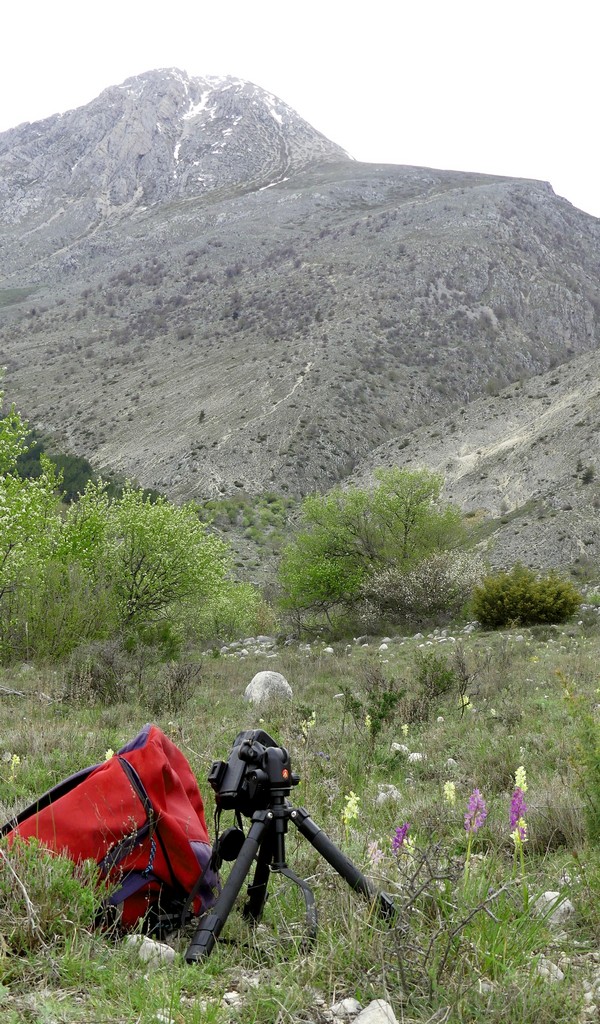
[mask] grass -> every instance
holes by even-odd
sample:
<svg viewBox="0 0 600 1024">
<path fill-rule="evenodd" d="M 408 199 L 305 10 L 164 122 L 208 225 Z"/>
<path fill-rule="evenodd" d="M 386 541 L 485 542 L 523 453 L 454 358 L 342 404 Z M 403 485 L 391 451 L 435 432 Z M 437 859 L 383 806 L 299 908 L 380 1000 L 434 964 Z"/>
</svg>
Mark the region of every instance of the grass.
<svg viewBox="0 0 600 1024">
<path fill-rule="evenodd" d="M 211 822 L 213 801 L 206 779 L 212 760 L 227 757 L 238 730 L 260 726 L 287 747 L 301 782 L 291 795 L 358 866 L 394 897 L 398 915 L 392 926 L 380 920 L 369 903 L 356 896 L 306 840 L 291 828 L 286 843 L 288 864 L 314 888 L 320 920 L 316 944 L 304 949 L 304 906 L 298 889 L 282 876 L 273 876 L 263 919 L 253 932 L 234 909 L 209 960 L 188 967 L 182 959 L 192 931 L 175 938 L 176 963 L 149 970 L 117 936 L 91 930 L 90 884 L 67 868 L 51 872 L 40 850 L 12 862 L 40 923 L 39 932 L 28 931 L 27 908 L 0 868 L 0 1010 L 5 1021 L 104 1022 L 292 1022 L 324 1020 L 323 1011 L 341 997 L 388 999 L 399 1021 L 498 1022 L 520 1024 L 571 1024 L 577 1017 L 600 938 L 600 854 L 592 836 L 597 782 L 593 744 L 598 733 L 599 619 L 594 615 L 560 628 L 398 641 L 383 650 L 338 644 L 332 656 L 316 643 L 310 651 L 283 647 L 275 659 L 200 656 L 198 680 L 177 705 L 163 708 L 146 686 L 132 687 L 122 703 L 104 703 L 85 695 L 65 700 L 65 666 L 16 667 L 0 675 L 3 722 L 0 732 L 0 821 L 72 771 L 103 759 L 106 749 L 117 749 L 152 717 L 185 752 L 198 778 Z M 243 702 L 242 693 L 254 672 L 266 667 L 282 671 L 294 689 L 294 702 L 258 711 Z M 527 772 L 528 835 L 522 865 L 510 837 L 508 813 L 515 772 L 523 764 Z M 550 889 L 573 903 L 575 913 L 558 929 L 535 910 L 535 898 Z M 464 813 L 473 788 L 482 792 L 489 812 L 484 825 L 473 835 L 467 873 Z M 406 821 L 414 847 L 392 853 L 391 836 Z M 562 969 L 565 979 L 551 984 L 538 972 L 541 957 Z M 585 734 L 565 692 L 568 687 L 588 716 Z M 343 822 L 349 792 L 359 796 L 356 818 Z M 395 741 L 424 756 L 416 762 L 390 746 Z M 444 800 L 444 782 L 454 782 L 456 803 Z M 395 786 L 396 800 L 380 801 L 384 786 Z"/>
</svg>

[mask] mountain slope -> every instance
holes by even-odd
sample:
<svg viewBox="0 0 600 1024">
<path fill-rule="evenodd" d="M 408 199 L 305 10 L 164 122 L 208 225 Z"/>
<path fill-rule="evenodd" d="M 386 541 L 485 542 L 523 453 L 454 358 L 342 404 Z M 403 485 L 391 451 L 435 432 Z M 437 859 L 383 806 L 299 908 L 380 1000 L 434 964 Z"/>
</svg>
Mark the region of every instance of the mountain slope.
<svg viewBox="0 0 600 1024">
<path fill-rule="evenodd" d="M 445 480 L 445 496 L 457 504 L 480 525 L 489 522 L 482 545 L 493 565 L 508 566 L 518 561 L 537 567 L 590 565 L 600 560 L 600 352 L 581 356 L 547 373 L 503 390 L 495 396 L 480 399 L 437 422 L 433 428 L 420 430 L 403 441 L 390 441 L 371 453 L 363 465 L 357 466 L 352 482 L 360 486 L 371 485 L 374 469 L 398 465 L 409 468 L 426 467 L 442 474 Z"/>
<path fill-rule="evenodd" d="M 8 368 L 6 391 L 42 431 L 57 436 L 65 447 L 179 498 L 271 490 L 302 494 L 342 480 L 380 445 L 468 405 L 480 396 L 559 365 L 597 347 L 600 334 L 600 223 L 555 195 L 547 183 L 459 172 L 354 162 L 275 98 L 244 82 L 187 79 L 181 72 L 152 72 L 105 92 L 86 108 L 0 135 L 0 353 Z M 65 150 L 65 123 L 73 147 Z"/>
</svg>

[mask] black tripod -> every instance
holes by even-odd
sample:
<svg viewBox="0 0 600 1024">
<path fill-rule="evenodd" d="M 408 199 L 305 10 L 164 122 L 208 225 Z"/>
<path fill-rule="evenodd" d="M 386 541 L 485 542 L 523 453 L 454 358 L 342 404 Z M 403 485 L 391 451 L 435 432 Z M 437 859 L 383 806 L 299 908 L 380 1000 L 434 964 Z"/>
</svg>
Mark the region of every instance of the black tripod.
<svg viewBox="0 0 600 1024">
<path fill-rule="evenodd" d="M 284 875 L 300 887 L 305 900 L 308 940 L 314 939 L 317 928 L 317 911 L 313 893 L 308 884 L 287 866 L 285 852 L 285 837 L 290 820 L 309 842 L 353 889 L 369 899 L 375 899 L 378 914 L 385 919 L 394 914 L 394 905 L 390 896 L 384 893 L 375 893 L 366 877 L 335 845 L 312 819 L 304 808 L 292 807 L 287 800 L 291 786 L 300 780 L 289 771 L 289 758 L 285 749 L 276 746 L 264 732 L 240 733 L 241 742 L 228 762 L 216 762 L 209 778 L 218 796 L 223 794 L 219 781 L 227 782 L 232 775 L 239 791 L 244 791 L 240 801 L 249 810 L 248 802 L 256 795 L 254 784 L 268 794 L 267 806 L 254 809 L 251 815 L 251 826 L 238 852 L 226 882 L 212 911 L 203 916 L 185 956 L 187 962 L 192 963 L 209 956 L 255 860 L 256 864 L 253 880 L 248 887 L 248 897 L 242 916 L 256 923 L 260 920 L 266 901 L 270 873 L 277 872 Z M 259 764 L 258 768 L 248 773 L 244 781 L 250 784 L 244 789 L 237 779 L 240 775 L 239 760 L 247 764 Z M 237 802 L 229 790 L 224 792 L 230 806 L 236 806 Z M 273 745 L 266 748 L 256 737 L 265 738 Z"/>
</svg>

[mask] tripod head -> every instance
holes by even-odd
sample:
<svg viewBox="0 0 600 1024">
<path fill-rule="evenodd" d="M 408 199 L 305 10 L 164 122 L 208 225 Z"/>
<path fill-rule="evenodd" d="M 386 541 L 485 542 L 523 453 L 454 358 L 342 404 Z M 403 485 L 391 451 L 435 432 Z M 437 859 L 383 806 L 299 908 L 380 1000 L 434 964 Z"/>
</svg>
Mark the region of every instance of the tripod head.
<svg viewBox="0 0 600 1024">
<path fill-rule="evenodd" d="M 275 802 L 279 803 L 289 796 L 292 787 L 299 783 L 300 778 L 292 772 L 290 758 L 287 750 L 279 745 L 263 730 L 241 731 L 235 739 L 232 750 L 227 761 L 214 761 L 207 780 L 215 792 L 217 810 L 234 810 L 247 817 L 252 817 L 255 811 L 265 809 Z"/>
</svg>

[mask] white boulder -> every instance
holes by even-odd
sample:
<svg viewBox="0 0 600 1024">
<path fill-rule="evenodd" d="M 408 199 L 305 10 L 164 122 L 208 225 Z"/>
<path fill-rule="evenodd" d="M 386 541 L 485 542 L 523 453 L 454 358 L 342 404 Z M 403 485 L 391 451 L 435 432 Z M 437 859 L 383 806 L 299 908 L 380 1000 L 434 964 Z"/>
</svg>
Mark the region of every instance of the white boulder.
<svg viewBox="0 0 600 1024">
<path fill-rule="evenodd" d="M 243 699 L 254 704 L 260 704 L 272 700 L 290 700 L 293 695 L 292 688 L 282 674 L 274 671 L 264 670 L 256 674 L 246 688 Z"/>
</svg>

